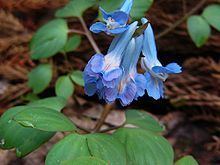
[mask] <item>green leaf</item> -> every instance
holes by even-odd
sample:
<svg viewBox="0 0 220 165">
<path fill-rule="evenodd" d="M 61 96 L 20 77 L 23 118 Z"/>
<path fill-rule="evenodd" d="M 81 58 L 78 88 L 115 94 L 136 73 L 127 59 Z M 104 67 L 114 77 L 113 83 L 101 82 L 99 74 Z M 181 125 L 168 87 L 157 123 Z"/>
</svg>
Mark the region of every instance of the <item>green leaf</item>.
<svg viewBox="0 0 220 165">
<path fill-rule="evenodd" d="M 195 43 L 197 47 L 200 47 L 205 44 L 211 34 L 211 29 L 208 23 L 200 16 L 192 16 L 188 18 L 187 22 L 187 26 L 189 34 L 193 41 Z"/>
<path fill-rule="evenodd" d="M 104 134 L 92 134 L 84 135 L 74 134 L 70 134 L 59 142 L 53 146 L 53 147 L 49 152 L 46 159 L 46 165 L 57 165 L 64 161 L 69 160 L 77 159 L 79 157 L 84 157 L 93 156 L 107 162 L 109 162 L 113 165 L 125 165 L 126 163 L 126 157 L 123 145 L 116 139 L 110 135 Z"/>
<path fill-rule="evenodd" d="M 52 109 L 45 108 L 41 107 L 29 107 L 29 108 L 22 111 L 16 114 L 13 119 L 14 120 L 20 124 L 24 126 L 33 128 L 38 129 L 44 131 L 52 132 L 59 131 L 72 131 L 76 130 L 76 128 L 74 124 L 65 116 L 63 114 Z"/>
<path fill-rule="evenodd" d="M 140 128 L 148 130 L 155 132 L 160 132 L 164 131 L 164 127 L 157 122 L 154 118 L 147 113 L 143 111 L 137 110 L 126 110 L 126 123 L 128 124 L 132 124 L 139 127 Z"/>
<path fill-rule="evenodd" d="M 39 100 L 39 98 L 36 94 L 32 93 L 28 93 L 27 95 L 23 96 L 22 97 L 23 100 L 26 101 L 31 101 L 29 102 Z"/>
<path fill-rule="evenodd" d="M 28 86 L 33 89 L 33 93 L 36 94 L 43 92 L 47 87 L 49 84 L 52 78 L 52 66 L 49 64 L 41 64 L 39 65 L 31 71 L 28 75 Z"/>
<path fill-rule="evenodd" d="M 34 101 L 29 103 L 28 106 L 37 107 L 42 107 L 57 110 L 55 111 L 60 111 L 64 108 L 66 104 L 66 100 L 64 98 L 60 97 L 49 97 L 47 98 L 46 98 Z"/>
<path fill-rule="evenodd" d="M 77 84 L 81 86 L 84 86 L 83 72 L 79 70 L 75 71 L 73 71 L 70 76 L 73 81 Z"/>
<path fill-rule="evenodd" d="M 51 132 L 46 132 L 30 128 L 23 127 L 13 120 L 12 120 L 15 115 L 20 112 L 24 110 L 30 108 L 26 106 L 18 106 L 8 110 L 4 113 L 0 119 L 0 148 L 5 149 L 10 149 L 14 148 L 16 149 L 16 153 L 18 157 L 22 157 L 26 155 L 36 149 L 42 144 L 49 140 L 55 133 Z"/>
<path fill-rule="evenodd" d="M 31 53 L 31 58 L 34 59 L 47 58 L 52 56 L 59 52 L 64 46 L 67 41 L 67 37 L 68 29 L 66 21 L 62 19 L 56 19 L 49 22 L 40 28 L 33 37 L 33 38 L 30 45 Z"/>
<path fill-rule="evenodd" d="M 98 158 L 94 157 L 81 157 L 71 160 L 69 160 L 61 162 L 61 165 L 108 165 L 108 163 Z"/>
<path fill-rule="evenodd" d="M 134 0 L 131 12 L 130 14 L 133 19 L 139 19 L 144 16 L 145 16 L 145 14 L 151 6 L 153 4 L 153 0 Z M 108 12 L 111 12 L 120 8 L 122 5 L 124 1 L 125 0 L 110 0 L 112 1 L 106 0 L 101 0 L 99 3 L 99 5 L 103 8 Z"/>
<path fill-rule="evenodd" d="M 82 17 L 84 11 L 90 7 L 92 7 L 95 3 L 96 5 L 96 0 L 71 0 L 66 6 L 58 10 L 57 11 L 55 14 L 56 17 Z"/>
<path fill-rule="evenodd" d="M 73 35 L 75 36 L 70 37 L 65 45 L 63 49 L 63 51 L 67 53 L 68 52 L 74 51 L 80 44 L 81 42 L 81 36 L 77 35 Z"/>
<path fill-rule="evenodd" d="M 71 81 L 69 77 L 70 76 L 61 76 L 61 78 L 60 76 L 56 82 L 55 87 L 55 91 L 56 95 L 62 97 L 66 99 L 70 97 L 73 94 L 74 90 L 74 85 Z"/>
<path fill-rule="evenodd" d="M 205 8 L 202 14 L 202 15 L 210 25 L 217 29 L 219 32 L 220 30 L 220 5 L 218 4 L 212 4 L 214 5 L 209 5 L 209 6 Z"/>
<path fill-rule="evenodd" d="M 186 155 L 188 156 L 185 156 L 177 161 L 175 164 L 176 165 L 198 165 L 198 162 L 190 155 Z"/>
<path fill-rule="evenodd" d="M 113 136 L 120 140 L 125 146 L 127 155 L 127 164 L 130 165 L 136 164 L 139 165 L 157 165 L 155 164 L 169 165 L 173 164 L 174 154 L 171 146 L 165 138 L 149 131 L 144 130 L 139 128 L 120 128 L 115 133 L 114 131 Z"/>
</svg>

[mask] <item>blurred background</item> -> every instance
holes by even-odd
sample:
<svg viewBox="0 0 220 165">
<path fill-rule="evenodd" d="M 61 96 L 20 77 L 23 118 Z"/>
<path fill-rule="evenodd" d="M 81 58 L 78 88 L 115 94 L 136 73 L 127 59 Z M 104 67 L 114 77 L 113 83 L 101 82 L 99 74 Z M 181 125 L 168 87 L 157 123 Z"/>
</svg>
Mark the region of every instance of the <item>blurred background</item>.
<svg viewBox="0 0 220 165">
<path fill-rule="evenodd" d="M 158 55 L 164 65 L 174 60 L 183 66 L 183 73 L 171 76 L 166 82 L 166 98 L 156 101 L 146 95 L 125 108 L 141 109 L 149 112 L 167 127 L 164 135 L 174 147 L 177 158 L 187 154 L 191 154 L 203 165 L 216 165 L 220 164 L 220 57 L 220 33 L 216 30 L 212 28 L 212 33 L 205 45 L 199 48 L 197 48 L 191 39 L 187 31 L 186 19 L 181 22 L 175 27 L 167 32 L 163 33 L 166 29 L 175 25 L 176 21 L 180 20 L 199 4 L 203 0 L 154 0 L 151 8 L 147 11 L 146 16 L 150 21 L 154 28 L 157 41 Z M 72 69 L 82 70 L 94 52 L 87 39 L 83 36 L 81 42 L 77 49 L 66 54 L 66 56 L 60 55 L 53 56 L 50 60 L 53 62 L 53 77 L 49 87 L 43 92 L 37 96 L 30 95 L 31 91 L 27 84 L 28 74 L 36 65 L 45 60 L 36 61 L 31 60 L 29 45 L 31 38 L 38 28 L 50 20 L 54 18 L 54 11 L 68 3 L 68 0 L 0 0 L 0 115 L 13 106 L 22 104 L 34 99 L 47 97 L 55 95 L 54 86 L 56 79 L 61 75 L 68 74 Z M 97 119 L 99 118 L 105 104 L 96 97 L 88 97 L 84 95 L 83 88 L 76 85 L 74 94 L 68 101 L 68 107 L 63 111 L 78 125 L 90 129 L 94 127 Z M 64 136 L 62 133 L 58 133 L 51 141 L 34 152 L 21 159 L 16 158 L 14 152 L 0 150 L 0 164 L 7 165 L 20 164 L 24 165 L 35 164 L 42 164 L 49 147 Z M 120 125 L 124 119 L 124 109 L 116 102 L 113 108 L 106 120 L 103 128 Z M 112 38 L 102 34 L 93 36 L 102 52 L 106 52 L 110 43 Z M 88 27 L 93 23 L 97 16 L 97 10 L 91 7 L 83 14 Z M 200 14 L 207 5 L 220 3 L 220 0 L 207 0 L 192 14 Z M 70 26 L 76 29 L 82 29 L 81 25 L 78 20 L 74 18 L 70 20 Z"/>
</svg>

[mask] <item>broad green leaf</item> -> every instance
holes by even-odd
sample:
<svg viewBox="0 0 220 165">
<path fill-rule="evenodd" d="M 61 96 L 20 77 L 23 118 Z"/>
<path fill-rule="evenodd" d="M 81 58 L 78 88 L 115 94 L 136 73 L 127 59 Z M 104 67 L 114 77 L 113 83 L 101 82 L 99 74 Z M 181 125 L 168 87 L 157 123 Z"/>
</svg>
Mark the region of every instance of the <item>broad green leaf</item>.
<svg viewBox="0 0 220 165">
<path fill-rule="evenodd" d="M 151 6 L 153 2 L 153 0 L 134 0 L 134 1 L 131 12 L 130 14 L 133 19 L 138 19 L 145 16 L 145 14 Z M 101 0 L 99 3 L 99 5 L 107 11 L 107 12 L 111 12 L 120 8 L 124 1 L 125 0 L 110 0 L 112 1 L 106 0 Z"/>
<path fill-rule="evenodd" d="M 62 19 L 56 19 L 49 22 L 40 28 L 33 37 L 33 38 L 30 45 L 31 53 L 31 58 L 34 59 L 47 58 L 52 56 L 59 52 L 64 46 L 67 41 L 68 28 L 67 25 L 66 21 Z"/>
<path fill-rule="evenodd" d="M 84 86 L 83 72 L 79 70 L 75 71 L 73 71 L 70 76 L 73 81 L 77 84 L 81 86 Z"/>
<path fill-rule="evenodd" d="M 126 163 L 126 157 L 123 145 L 116 139 L 110 135 L 104 134 L 92 134 L 84 135 L 74 134 L 70 134 L 59 142 L 53 146 L 53 147 L 49 152 L 46 159 L 46 165 L 57 165 L 64 161 L 77 159 L 77 158 L 81 157 L 85 157 L 92 156 L 100 159 L 113 165 L 125 165 Z"/>
<path fill-rule="evenodd" d="M 46 98 L 34 101 L 29 103 L 28 106 L 37 107 L 42 107 L 57 110 L 55 111 L 60 111 L 64 108 L 66 104 L 66 100 L 64 98 L 60 97 L 49 97 L 47 98 Z"/>
<path fill-rule="evenodd" d="M 63 51 L 67 53 L 68 52 L 74 51 L 80 44 L 81 42 L 81 36 L 77 35 L 73 35 L 75 36 L 70 37 L 65 45 L 63 49 Z"/>
<path fill-rule="evenodd" d="M 45 108 L 41 107 L 29 107 L 29 108 L 22 111 L 16 114 L 13 119 L 14 120 L 20 124 L 24 126 L 33 128 L 38 129 L 44 131 L 52 132 L 59 131 L 74 131 L 76 128 L 74 124 L 65 116 L 63 114 L 52 109 Z"/>
<path fill-rule="evenodd" d="M 173 164 L 174 154 L 171 146 L 165 138 L 149 131 L 144 130 L 139 128 L 120 128 L 115 133 L 114 131 L 113 136 L 120 140 L 125 146 L 127 155 L 127 164 L 130 165 L 157 165 L 155 164 L 162 165 L 169 165 Z"/>
<path fill-rule="evenodd" d="M 98 158 L 94 157 L 81 157 L 71 160 L 69 160 L 61 162 L 61 165 L 108 165 L 108 163 Z"/>
<path fill-rule="evenodd" d="M 70 76 L 61 76 L 61 78 L 60 76 L 56 82 L 55 87 L 55 91 L 56 95 L 62 97 L 66 99 L 70 97 L 73 94 L 74 90 L 74 85 L 71 81 L 69 77 Z"/>
<path fill-rule="evenodd" d="M 127 110 L 126 113 L 126 123 L 128 124 L 132 124 L 139 127 L 140 128 L 148 130 L 155 132 L 160 132 L 164 131 L 164 127 L 158 123 L 155 119 L 146 112 L 138 110 Z"/>
<path fill-rule="evenodd" d="M 186 155 L 188 156 L 185 156 L 177 161 L 175 164 L 176 165 L 198 165 L 198 162 L 190 155 Z"/>
<path fill-rule="evenodd" d="M 47 87 L 49 84 L 52 78 L 52 66 L 49 64 L 41 64 L 39 65 L 31 71 L 28 75 L 28 86 L 33 89 L 33 93 L 36 94 L 43 92 Z"/>
<path fill-rule="evenodd" d="M 84 11 L 90 7 L 92 7 L 95 3 L 96 5 L 96 0 L 71 0 L 66 6 L 58 10 L 55 14 L 56 17 L 82 17 Z"/>
<path fill-rule="evenodd" d="M 209 6 L 205 8 L 202 14 L 202 15 L 210 25 L 217 29 L 219 32 L 220 30 L 220 5 L 218 4 L 212 4 L 214 5 L 209 5 Z"/>
<path fill-rule="evenodd" d="M 38 130 L 31 128 L 27 128 L 22 126 L 13 120 L 12 120 L 15 115 L 20 112 L 24 110 L 30 108 L 26 106 L 18 106 L 8 110 L 4 113 L 0 119 L 0 148 L 5 149 L 10 149 L 14 148 L 16 149 L 16 153 L 18 157 L 22 157 L 26 155 L 36 149 L 42 144 L 49 140 L 55 133 L 51 132 L 46 132 Z"/>
<path fill-rule="evenodd" d="M 200 47 L 205 44 L 211 34 L 211 29 L 208 23 L 200 16 L 192 16 L 188 18 L 187 22 L 187 26 L 189 34 L 193 41 L 196 45 L 198 47 Z"/>
</svg>

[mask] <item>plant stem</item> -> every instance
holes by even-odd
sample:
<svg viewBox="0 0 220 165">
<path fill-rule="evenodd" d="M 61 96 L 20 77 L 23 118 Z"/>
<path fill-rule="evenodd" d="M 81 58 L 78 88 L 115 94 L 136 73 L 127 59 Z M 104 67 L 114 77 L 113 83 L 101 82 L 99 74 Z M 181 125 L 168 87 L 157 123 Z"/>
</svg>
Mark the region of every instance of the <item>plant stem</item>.
<svg viewBox="0 0 220 165">
<path fill-rule="evenodd" d="M 83 18 L 81 17 L 79 17 L 79 19 L 85 31 L 85 34 L 90 42 L 93 48 L 96 52 L 97 53 L 101 53 L 101 52 L 96 43 L 92 36 L 91 32 L 89 31 L 85 22 Z"/>
<path fill-rule="evenodd" d="M 105 121 L 105 120 L 112 108 L 112 104 L 108 104 L 105 106 L 100 118 L 97 123 L 93 131 L 94 132 L 99 132 L 99 131 L 101 127 Z"/>
<path fill-rule="evenodd" d="M 83 31 L 82 31 L 75 29 L 69 29 L 68 33 L 74 33 L 82 35 L 86 35 L 87 34 Z"/>
<path fill-rule="evenodd" d="M 191 15 L 198 11 L 205 3 L 207 0 L 201 0 L 194 8 L 187 13 L 180 19 L 173 24 L 171 24 L 173 25 L 169 27 L 157 35 L 156 36 L 155 38 L 158 39 L 164 36 L 180 25 L 182 23 Z"/>
<path fill-rule="evenodd" d="M 112 127 L 104 129 L 98 132 L 103 133 L 108 132 L 119 128 L 124 127 L 125 123 L 124 123 L 121 125 Z"/>
</svg>

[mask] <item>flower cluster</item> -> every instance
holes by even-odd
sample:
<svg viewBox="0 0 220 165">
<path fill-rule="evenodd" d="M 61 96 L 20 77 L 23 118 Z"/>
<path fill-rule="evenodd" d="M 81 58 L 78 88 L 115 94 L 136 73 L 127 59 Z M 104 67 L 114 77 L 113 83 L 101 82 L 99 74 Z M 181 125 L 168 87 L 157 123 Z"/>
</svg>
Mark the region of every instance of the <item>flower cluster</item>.
<svg viewBox="0 0 220 165">
<path fill-rule="evenodd" d="M 104 19 L 105 23 L 97 22 L 90 27 L 90 30 L 95 33 L 104 32 L 109 35 L 113 35 L 115 36 L 106 55 L 100 54 L 95 54 L 89 61 L 84 70 L 85 89 L 85 93 L 90 96 L 91 96 L 97 93 L 100 99 L 104 99 L 107 103 L 111 103 L 118 99 L 124 107 L 129 104 L 134 100 L 144 95 L 147 90 L 148 95 L 156 99 L 158 99 L 164 96 L 164 89 L 163 82 L 168 78 L 168 74 L 181 73 L 181 67 L 175 63 L 171 63 L 163 67 L 157 57 L 157 53 L 153 29 L 146 18 L 141 18 L 142 25 L 147 25 L 145 29 L 139 31 L 138 35 L 136 30 L 141 28 L 136 21 L 128 25 L 129 15 L 133 2 L 133 0 L 125 0 L 122 6 L 119 10 L 109 13 L 100 8 Z M 137 66 L 141 53 L 141 66 L 145 73 L 138 73 Z"/>
</svg>

